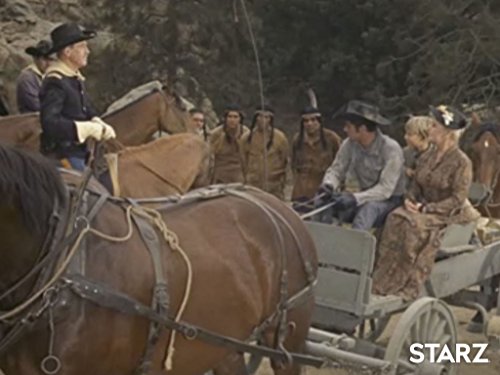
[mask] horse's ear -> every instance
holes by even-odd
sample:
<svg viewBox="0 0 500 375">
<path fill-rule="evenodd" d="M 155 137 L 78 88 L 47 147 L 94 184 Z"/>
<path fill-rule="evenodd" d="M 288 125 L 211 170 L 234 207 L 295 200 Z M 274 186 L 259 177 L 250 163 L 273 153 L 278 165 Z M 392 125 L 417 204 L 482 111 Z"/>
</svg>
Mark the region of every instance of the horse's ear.
<svg viewBox="0 0 500 375">
<path fill-rule="evenodd" d="M 161 90 L 164 92 L 170 95 L 172 95 L 172 91 L 173 91 L 167 83 L 163 82 L 162 81 Z"/>
<path fill-rule="evenodd" d="M 481 124 L 481 120 L 477 112 L 472 112 L 471 117 L 471 125 L 476 127 L 480 125 Z"/>
</svg>

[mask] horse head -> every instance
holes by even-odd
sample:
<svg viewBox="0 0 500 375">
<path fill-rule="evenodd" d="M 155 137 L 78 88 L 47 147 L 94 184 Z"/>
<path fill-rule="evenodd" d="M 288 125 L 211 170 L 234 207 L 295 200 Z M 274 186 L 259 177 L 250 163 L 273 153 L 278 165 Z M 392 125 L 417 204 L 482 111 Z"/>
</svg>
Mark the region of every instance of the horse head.
<svg viewBox="0 0 500 375">
<path fill-rule="evenodd" d="M 500 186 L 498 182 L 500 170 L 500 125 L 490 122 L 481 122 L 478 118 L 473 116 L 471 125 L 467 129 L 462 135 L 460 142 L 462 148 L 467 154 L 472 162 L 473 174 L 473 187 L 482 191 L 481 196 L 475 203 L 481 207 L 494 209 L 498 204 L 494 203 L 500 199 Z M 497 210 L 490 212 L 496 215 Z"/>
<path fill-rule="evenodd" d="M 500 161 L 500 143 L 499 139 L 500 133 L 500 125 L 492 123 L 480 123 L 482 124 L 472 126 L 477 126 L 476 132 L 472 138 L 472 142 L 468 150 L 468 153 L 473 165 L 474 177 L 474 181 L 483 184 L 492 191 L 495 187 L 498 177 Z"/>
<path fill-rule="evenodd" d="M 164 106 L 159 119 L 159 130 L 172 134 L 188 132 L 193 132 L 193 131 L 186 103 L 176 92 L 172 91 L 165 85 L 163 85 L 160 92 Z"/>
<path fill-rule="evenodd" d="M 153 81 L 144 85 L 137 87 L 109 106 L 102 118 L 114 127 L 116 131 L 118 140 L 126 146 L 136 146 L 149 142 L 154 134 L 160 132 L 171 134 L 187 132 L 190 132 L 190 116 L 182 104 L 182 99 L 178 98 L 169 91 L 167 87 L 163 86 L 157 81 Z"/>
</svg>

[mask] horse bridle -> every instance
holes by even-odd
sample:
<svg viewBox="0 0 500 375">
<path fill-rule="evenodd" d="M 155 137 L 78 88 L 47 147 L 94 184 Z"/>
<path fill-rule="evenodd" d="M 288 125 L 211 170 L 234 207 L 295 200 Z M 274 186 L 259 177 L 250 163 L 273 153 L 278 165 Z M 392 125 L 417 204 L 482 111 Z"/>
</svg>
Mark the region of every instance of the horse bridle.
<svg viewBox="0 0 500 375">
<path fill-rule="evenodd" d="M 499 180 L 500 174 L 500 167 L 498 167 L 495 173 L 490 185 L 483 184 L 486 190 L 485 197 L 478 202 L 475 206 L 478 207 L 483 207 L 487 214 L 489 218 L 493 218 L 493 217 L 489 209 L 492 208 L 500 207 L 500 202 L 492 202 L 494 194 L 494 190 Z"/>
<path fill-rule="evenodd" d="M 9 349 L 11 345 L 17 341 L 27 328 L 42 318 L 46 318 L 49 324 L 49 353 L 42 361 L 41 367 L 44 374 L 53 375 L 61 369 L 62 364 L 59 358 L 53 354 L 54 332 L 54 315 L 58 302 L 58 295 L 67 289 L 82 299 L 96 305 L 129 315 L 144 317 L 154 324 L 179 332 L 190 340 L 198 339 L 209 344 L 230 348 L 235 351 L 248 353 L 286 362 L 293 361 L 318 367 L 323 365 L 323 360 L 309 355 L 287 352 L 282 344 L 275 348 L 256 345 L 216 333 L 194 324 L 175 320 L 166 314 L 161 314 L 156 310 L 113 288 L 91 280 L 80 274 L 67 274 L 51 287 L 46 289 L 42 296 L 32 303 L 24 314 L 19 314 L 13 324 L 0 317 L 0 321 L 12 326 L 0 339 L 0 355 Z M 278 335 L 283 341 L 287 333 L 286 318 L 286 311 L 303 303 L 311 294 L 316 281 L 312 266 L 304 257 L 301 245 L 299 251 L 305 268 L 308 284 L 293 295 L 288 295 L 286 284 L 282 278 L 280 288 L 280 301 L 275 312 L 254 329 L 250 338 L 256 339 L 277 320 L 278 326 Z M 43 257 L 42 261 L 47 263 L 45 269 L 37 264 L 33 270 L 28 273 L 32 276 L 41 269 L 46 277 L 52 277 L 52 268 L 56 266 L 58 259 L 57 254 L 63 254 L 64 250 L 78 241 L 79 234 L 90 224 L 92 212 L 97 213 L 104 202 L 112 198 L 102 194 L 88 214 L 74 218 L 76 227 L 65 237 L 58 236 L 59 228 L 63 227 L 67 230 L 66 225 L 57 225 L 61 220 L 60 209 L 54 210 L 53 217 L 58 220 L 51 226 L 55 235 L 51 236 L 49 250 L 50 256 Z M 246 194 L 229 188 L 224 194 L 230 194 L 249 201 L 260 206 L 272 218 L 274 223 L 281 222 L 290 230 L 294 231 L 279 212 L 265 204 L 261 204 Z M 23 277 L 22 285 L 28 277 Z M 37 292 L 38 283 L 33 293 Z M 79 221 L 78 217 L 85 218 Z M 297 242 L 296 235 L 292 233 Z M 46 283 L 42 280 L 42 286 Z"/>
<path fill-rule="evenodd" d="M 162 88 L 158 90 L 155 90 L 162 96 L 166 102 L 170 104 L 171 102 L 175 102 L 173 103 L 176 104 L 178 103 L 174 103 L 177 101 L 175 95 L 171 95 L 173 96 L 173 100 L 170 99 L 164 91 L 165 86 L 162 86 Z M 162 127 L 161 121 L 159 121 L 158 124 L 158 129 L 157 131 L 160 136 L 161 137 L 163 133 L 170 134 L 167 130 L 163 130 Z"/>
<path fill-rule="evenodd" d="M 10 297 L 29 281 L 38 274 L 37 278 L 32 289 L 22 302 L 9 311 L 0 311 L 0 355 L 9 349 L 11 345 L 17 341 L 27 328 L 37 321 L 49 310 L 49 321 L 52 331 L 53 325 L 53 317 L 51 310 L 55 302 L 53 297 L 60 291 L 57 282 L 51 284 L 50 279 L 56 272 L 57 266 L 67 249 L 74 245 L 89 222 L 89 218 L 85 216 L 85 220 L 79 220 L 81 208 L 84 204 L 84 196 L 94 169 L 88 166 L 84 171 L 80 185 L 69 189 L 69 198 L 66 206 L 61 204 L 57 196 L 55 199 L 46 234 L 43 240 L 34 265 L 27 273 L 0 295 L 0 301 L 5 300 Z M 52 345 L 49 346 L 49 355 L 44 358 L 41 365 L 45 374 L 56 373 L 47 369 L 47 360 L 54 361 L 57 370 L 61 367 L 58 358 L 51 355 Z M 97 142 L 91 149 L 90 161 L 93 161 L 95 151 L 98 146 Z M 11 327 L 5 330 L 2 326 Z M 51 344 L 54 342 L 51 334 Z M 96 214 L 98 210 L 93 210 Z"/>
<path fill-rule="evenodd" d="M 481 184 L 485 187 L 486 192 L 485 196 L 474 206 L 479 207 L 483 207 L 490 218 L 493 218 L 488 208 L 493 208 L 500 207 L 500 202 L 492 202 L 495 188 L 499 180 L 500 174 L 500 165 L 496 170 L 492 181 L 489 185 Z"/>
<path fill-rule="evenodd" d="M 0 302 L 5 300 L 15 293 L 23 285 L 32 278 L 35 274 L 39 272 L 47 265 L 56 254 L 54 250 L 55 238 L 55 230 L 60 220 L 59 205 L 57 199 L 53 211 L 49 219 L 49 224 L 48 229 L 38 253 L 39 256 L 35 264 L 29 271 L 29 272 L 0 295 Z M 0 316 L 4 313 L 0 310 Z M 0 318 L 0 324 L 3 322 Z"/>
</svg>

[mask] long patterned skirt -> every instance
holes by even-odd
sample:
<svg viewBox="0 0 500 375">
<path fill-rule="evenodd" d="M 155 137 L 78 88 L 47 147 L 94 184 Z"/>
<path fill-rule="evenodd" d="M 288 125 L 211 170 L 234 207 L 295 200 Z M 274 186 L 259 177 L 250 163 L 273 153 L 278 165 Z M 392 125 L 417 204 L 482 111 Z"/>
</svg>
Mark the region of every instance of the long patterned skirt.
<svg viewBox="0 0 500 375">
<path fill-rule="evenodd" d="M 384 295 L 400 295 L 406 300 L 416 299 L 420 294 L 423 286 L 430 274 L 435 261 L 435 257 L 440 245 L 440 240 L 447 222 L 438 216 L 418 213 L 412 213 L 402 208 L 398 208 L 389 215 L 382 233 L 378 248 L 375 269 L 373 276 L 373 290 L 375 294 Z"/>
</svg>

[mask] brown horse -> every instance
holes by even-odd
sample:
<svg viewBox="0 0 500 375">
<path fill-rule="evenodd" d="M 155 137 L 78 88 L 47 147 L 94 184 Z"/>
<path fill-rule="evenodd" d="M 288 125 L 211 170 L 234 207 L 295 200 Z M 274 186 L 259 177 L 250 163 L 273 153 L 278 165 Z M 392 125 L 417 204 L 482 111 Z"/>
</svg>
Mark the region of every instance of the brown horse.
<svg viewBox="0 0 500 375">
<path fill-rule="evenodd" d="M 112 171 L 114 163 L 110 162 L 110 172 L 114 195 L 123 197 L 144 198 L 165 196 L 173 194 L 183 194 L 192 189 L 208 185 L 210 181 L 211 157 L 209 145 L 196 134 L 178 134 L 162 138 L 141 146 L 129 147 L 116 153 L 116 168 Z M 115 156 L 108 156 L 108 160 L 112 160 Z"/>
<path fill-rule="evenodd" d="M 462 136 L 461 141 L 461 146 L 471 159 L 474 173 L 474 182 L 484 185 L 489 194 L 478 204 L 478 208 L 483 216 L 488 216 L 494 218 L 500 218 L 500 183 L 499 179 L 500 169 L 500 125 L 492 123 L 481 123 L 477 121 L 473 121 L 471 125 Z"/>
<path fill-rule="evenodd" d="M 4 117 L 0 117 L 0 141 L 28 150 L 37 152 L 40 148 L 40 142 L 41 128 L 39 120 L 39 115 L 37 112 L 31 113 L 19 115 L 13 115 Z"/>
<path fill-rule="evenodd" d="M 143 96 L 115 110 L 109 111 L 103 115 L 103 119 L 111 125 L 112 125 L 116 132 L 118 140 L 126 146 L 134 146 L 143 144 L 149 142 L 152 136 L 155 132 L 160 131 L 172 134 L 186 132 L 194 132 L 189 121 L 189 113 L 182 107 L 179 99 L 164 86 L 152 85 L 152 89 Z"/>
<path fill-rule="evenodd" d="M 274 197 L 256 190 L 236 190 L 228 188 L 224 191 L 183 198 L 179 203 L 165 207 L 160 213 L 169 230 L 178 234 L 179 242 L 190 260 L 193 272 L 192 286 L 182 320 L 230 337 L 245 340 L 267 317 L 274 316 L 284 292 L 289 298 L 308 288 L 316 277 L 316 255 L 312 240 L 305 226 L 295 213 Z M 0 324 L 7 338 L 16 321 L 28 325 L 21 336 L 0 354 L 0 366 L 7 375 L 34 375 L 40 373 L 40 364 L 49 352 L 49 343 L 54 344 L 50 355 L 60 360 L 64 375 L 96 375 L 133 374 L 145 349 L 149 324 L 148 320 L 131 314 L 127 315 L 76 295 L 71 284 L 57 282 L 44 297 L 9 319 L 9 325 Z M 58 271 L 62 264 L 54 258 L 46 258 L 56 247 L 49 246 L 55 239 L 60 241 L 65 221 L 52 221 L 57 211 L 61 218 L 67 218 L 70 205 L 66 188 L 56 170 L 46 161 L 16 149 L 0 146 L 0 248 L 2 259 L 0 266 L 0 316 L 40 289 L 45 282 L 37 283 L 30 277 L 5 298 L 5 291 L 25 277 L 38 261 L 53 259 L 39 274 L 53 273 L 53 265 Z M 150 305 L 155 278 L 152 261 L 140 236 L 135 228 L 127 241 L 105 240 L 95 233 L 87 233 L 84 244 L 77 248 L 72 240 L 70 247 L 85 255 L 74 272 L 81 272 L 82 277 L 116 290 L 145 305 Z M 210 345 L 196 339 L 188 339 L 179 334 L 175 346 L 172 374 L 199 374 L 218 365 L 234 348 Z M 286 328 L 285 348 L 291 351 L 301 351 L 307 334 L 314 303 L 313 295 L 301 294 L 300 302 L 291 306 L 281 322 Z M 161 263 L 165 270 L 170 298 L 169 316 L 175 316 L 185 292 L 187 267 L 181 256 L 161 241 Z M 125 217 L 126 202 L 113 202 L 108 199 L 90 222 L 92 228 L 112 236 L 122 236 L 130 229 Z M 155 347 L 150 375 L 164 374 L 163 364 L 170 330 L 162 333 Z M 264 332 L 264 342 L 274 346 L 279 319 L 272 319 Z M 299 365 L 274 370 L 276 374 L 300 374 Z M 97 195 L 89 193 L 89 210 L 97 200 Z M 100 295 L 103 289 L 97 288 L 88 295 Z M 23 319 L 31 311 L 31 319 Z M 61 252 L 63 257 L 71 253 Z"/>
<path fill-rule="evenodd" d="M 159 130 L 171 134 L 192 131 L 189 119 L 189 115 L 180 105 L 178 99 L 165 88 L 153 90 L 103 117 L 105 121 L 113 126 L 117 134 L 117 138 L 123 145 L 139 145 L 150 141 L 153 134 Z M 40 147 L 41 126 L 38 112 L 29 114 L 8 116 L 0 118 L 0 141 L 34 151 L 39 151 Z"/>
</svg>

